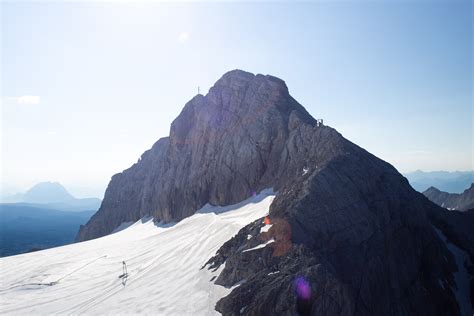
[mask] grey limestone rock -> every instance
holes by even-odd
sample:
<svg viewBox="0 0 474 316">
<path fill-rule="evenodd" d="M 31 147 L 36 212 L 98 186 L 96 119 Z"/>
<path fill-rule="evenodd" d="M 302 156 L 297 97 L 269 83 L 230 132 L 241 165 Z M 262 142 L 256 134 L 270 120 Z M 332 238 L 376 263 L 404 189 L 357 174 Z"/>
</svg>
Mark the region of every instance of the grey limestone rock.
<svg viewBox="0 0 474 316">
<path fill-rule="evenodd" d="M 207 203 L 218 205 L 232 204 L 245 199 L 253 192 L 272 187 L 277 188 L 286 182 L 285 178 L 302 169 L 304 151 L 300 153 L 292 151 L 297 147 L 297 134 L 310 132 L 316 122 L 297 101 L 291 97 L 284 81 L 271 76 L 257 75 L 235 69 L 227 73 L 215 83 L 206 96 L 198 95 L 188 102 L 180 114 L 171 125 L 170 136 L 159 140 L 150 150 L 144 153 L 139 161 L 128 169 L 112 177 L 99 210 L 85 226 L 81 227 L 76 240 L 81 241 L 107 235 L 123 222 L 137 220 L 143 216 L 148 215 L 165 222 L 178 221 L 190 215 Z M 319 132 L 323 134 L 333 132 L 328 130 Z"/>
<path fill-rule="evenodd" d="M 454 293 L 456 286 L 453 275 L 457 270 L 455 259 L 436 232 L 434 226 L 472 256 L 471 217 L 452 219 L 446 212 L 412 189 L 405 178 L 390 165 L 347 140 L 331 127 L 318 125 L 302 106 L 291 97 L 284 82 L 277 78 L 235 70 L 225 74 L 210 90 L 206 96 L 198 95 L 188 102 L 171 126 L 170 136 L 159 140 L 134 166 L 112 177 L 100 209 L 80 231 L 76 239 L 80 241 L 107 235 L 123 222 L 137 220 L 146 215 L 165 222 L 178 221 L 192 214 L 205 204 L 226 205 L 242 201 L 255 192 L 271 187 L 279 193 L 271 205 L 269 219 L 273 225 L 268 232 L 260 232 L 263 219 L 250 223 L 219 249 L 214 257 L 204 264 L 203 269 L 215 269 L 226 263 L 215 283 L 229 287 L 239 285 L 217 303 L 216 309 L 225 315 L 456 315 L 461 313 Z M 255 247 L 267 242 L 266 247 Z"/>
</svg>

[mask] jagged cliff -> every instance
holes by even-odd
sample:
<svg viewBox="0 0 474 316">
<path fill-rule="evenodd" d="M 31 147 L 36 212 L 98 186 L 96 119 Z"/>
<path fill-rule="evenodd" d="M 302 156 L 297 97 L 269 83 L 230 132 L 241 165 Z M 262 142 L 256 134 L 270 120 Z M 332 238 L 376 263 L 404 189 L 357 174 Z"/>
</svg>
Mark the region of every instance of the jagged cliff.
<svg viewBox="0 0 474 316">
<path fill-rule="evenodd" d="M 454 193 L 450 193 L 442 191 L 434 187 L 429 188 L 422 193 L 433 202 L 443 207 L 448 209 L 453 210 L 465 211 L 474 208 L 474 183 L 472 183 L 470 187 L 460 194 Z"/>
<path fill-rule="evenodd" d="M 268 232 L 262 231 L 263 219 L 250 224 L 225 244 L 204 267 L 214 269 L 226 264 L 216 283 L 226 286 L 241 284 L 217 304 L 216 309 L 226 315 L 277 315 L 281 314 L 344 315 L 455 315 L 461 313 L 454 275 L 460 267 L 442 239 L 443 233 L 473 259 L 472 234 L 465 227 L 460 234 L 453 226 L 474 224 L 472 216 L 454 221 L 449 220 L 443 210 L 412 189 L 405 178 L 392 166 L 345 139 L 333 128 L 319 125 L 290 95 L 284 82 L 277 78 L 235 70 L 225 74 L 210 90 L 206 96 L 198 95 L 188 102 L 181 113 L 172 124 L 169 137 L 160 139 L 135 165 L 112 178 L 99 211 L 80 231 L 77 237 L 79 241 L 98 237 L 110 233 L 123 222 L 134 221 L 148 214 L 163 222 L 176 221 L 192 214 L 206 203 L 222 205 L 238 202 L 265 188 L 273 188 L 278 194 L 271 206 L 269 220 L 273 224 Z M 300 295 L 296 280 L 305 284 L 305 295 Z M 265 247 L 258 247 L 262 242 L 269 244 Z"/>
<path fill-rule="evenodd" d="M 263 220 L 250 224 L 222 247 L 205 267 L 215 269 L 225 262 L 225 267 L 215 283 L 229 287 L 244 282 L 229 295 L 218 302 L 216 309 L 225 315 L 239 315 L 242 309 L 249 315 L 455 315 L 461 314 L 457 291 L 459 287 L 453 275 L 461 269 L 468 269 L 471 275 L 462 277 L 474 290 L 474 266 L 469 261 L 457 262 L 442 240 L 447 236 L 474 262 L 474 235 L 467 227 L 474 227 L 474 217 L 455 211 L 456 219 L 413 190 L 405 179 L 389 165 L 360 149 L 349 146 L 349 150 L 320 168 L 316 168 L 281 189 L 271 206 L 269 220 L 274 225 L 266 232 L 261 232 Z M 295 278 L 304 278 L 308 284 L 310 296 L 302 301 L 295 294 Z M 264 248 L 248 251 L 270 239 L 276 240 Z M 474 298 L 465 292 L 464 300 L 474 302 Z M 473 307 L 468 307 L 461 315 L 470 315 Z"/>
</svg>

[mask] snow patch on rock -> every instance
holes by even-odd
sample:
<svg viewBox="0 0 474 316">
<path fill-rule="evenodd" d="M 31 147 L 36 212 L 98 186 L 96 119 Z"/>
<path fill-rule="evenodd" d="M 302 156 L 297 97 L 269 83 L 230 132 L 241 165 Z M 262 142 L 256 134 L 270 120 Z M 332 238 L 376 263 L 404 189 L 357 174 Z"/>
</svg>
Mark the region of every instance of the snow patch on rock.
<svg viewBox="0 0 474 316">
<path fill-rule="evenodd" d="M 269 230 L 272 226 L 272 224 L 268 224 L 266 225 L 262 227 L 261 226 L 260 233 L 268 232 Z"/>
<path fill-rule="evenodd" d="M 263 248 L 267 246 L 269 244 L 274 242 L 275 241 L 273 238 L 264 243 L 258 245 L 252 248 L 241 251 L 243 252 L 247 252 Z"/>
</svg>

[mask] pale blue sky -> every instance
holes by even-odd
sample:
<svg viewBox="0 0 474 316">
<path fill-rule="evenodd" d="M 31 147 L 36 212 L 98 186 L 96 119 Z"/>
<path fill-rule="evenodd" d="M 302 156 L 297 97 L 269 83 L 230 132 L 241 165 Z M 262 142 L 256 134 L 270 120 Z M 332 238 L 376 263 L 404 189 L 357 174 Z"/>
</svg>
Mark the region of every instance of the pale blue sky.
<svg viewBox="0 0 474 316">
<path fill-rule="evenodd" d="M 336 128 L 347 138 L 392 164 L 402 172 L 417 170 L 473 170 L 472 1 L 399 1 L 283 3 L 196 3 L 192 4 L 150 3 L 131 4 L 115 3 L 5 2 L 1 4 L 2 183 L 5 192 L 24 189 L 37 182 L 46 180 L 59 181 L 78 196 L 92 195 L 101 196 L 111 176 L 128 167 L 159 138 L 168 135 L 170 124 L 186 102 L 196 94 L 198 84 L 204 92 L 226 71 L 238 68 L 255 73 L 272 74 L 285 80 L 292 95 L 314 116 L 324 118 L 325 123 Z"/>
</svg>

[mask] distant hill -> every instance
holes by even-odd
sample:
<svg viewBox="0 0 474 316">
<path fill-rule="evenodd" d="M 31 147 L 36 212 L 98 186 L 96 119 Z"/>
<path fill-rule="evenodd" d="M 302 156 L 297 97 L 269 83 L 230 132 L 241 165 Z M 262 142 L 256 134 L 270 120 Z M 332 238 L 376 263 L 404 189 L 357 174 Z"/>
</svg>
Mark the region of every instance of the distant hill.
<svg viewBox="0 0 474 316">
<path fill-rule="evenodd" d="M 469 189 L 466 189 L 462 194 L 444 192 L 434 187 L 431 187 L 422 193 L 433 202 L 443 207 L 451 210 L 455 210 L 466 211 L 474 207 L 474 183 L 472 183 Z"/>
<path fill-rule="evenodd" d="M 58 182 L 41 182 L 34 186 L 25 193 L 19 193 L 2 199 L 2 203 L 22 203 L 22 205 L 49 209 L 54 209 L 64 211 L 73 211 L 96 210 L 100 207 L 101 200 L 97 198 L 76 198 L 72 195 Z"/>
<path fill-rule="evenodd" d="M 95 212 L 94 210 L 78 212 L 65 212 L 52 209 L 43 208 L 20 204 L 0 204 L 0 257 L 7 256 L 64 245 L 73 242 L 74 238 L 81 224 L 84 224 Z"/>
<path fill-rule="evenodd" d="M 423 192 L 431 187 L 435 187 L 442 191 L 450 193 L 461 193 L 471 185 L 474 181 L 474 171 L 454 171 L 456 172 L 438 171 L 426 172 L 419 170 L 405 174 L 404 175 L 409 181 L 412 187 L 419 192 Z"/>
</svg>

